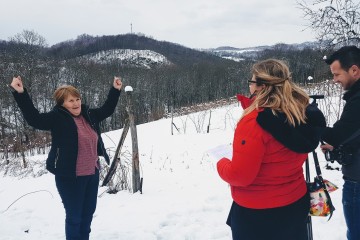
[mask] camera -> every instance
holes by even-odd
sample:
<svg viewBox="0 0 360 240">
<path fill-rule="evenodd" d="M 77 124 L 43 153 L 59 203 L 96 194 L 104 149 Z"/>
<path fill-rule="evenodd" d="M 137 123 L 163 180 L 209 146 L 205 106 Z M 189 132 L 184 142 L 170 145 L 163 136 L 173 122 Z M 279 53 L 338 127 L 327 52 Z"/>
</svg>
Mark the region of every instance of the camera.
<svg viewBox="0 0 360 240">
<path fill-rule="evenodd" d="M 333 163 L 335 161 L 342 165 L 347 165 L 351 164 L 353 156 L 353 154 L 343 149 L 342 146 L 338 146 L 340 147 L 335 148 L 331 151 L 327 150 L 325 153 L 325 159 Z"/>
</svg>

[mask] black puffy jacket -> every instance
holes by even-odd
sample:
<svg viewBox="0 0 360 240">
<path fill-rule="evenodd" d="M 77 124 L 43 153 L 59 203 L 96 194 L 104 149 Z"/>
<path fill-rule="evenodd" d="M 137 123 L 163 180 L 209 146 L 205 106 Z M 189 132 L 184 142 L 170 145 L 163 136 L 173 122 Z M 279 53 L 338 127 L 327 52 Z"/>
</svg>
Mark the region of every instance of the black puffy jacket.
<svg viewBox="0 0 360 240">
<path fill-rule="evenodd" d="M 72 177 L 76 177 L 76 164 L 78 152 L 78 143 L 77 126 L 72 116 L 64 107 L 56 105 L 50 112 L 45 113 L 41 113 L 35 108 L 31 99 L 26 89 L 23 93 L 14 92 L 13 95 L 25 119 L 29 125 L 37 129 L 51 131 L 52 141 L 51 148 L 46 161 L 46 166 L 47 170 L 56 175 Z M 112 87 L 109 92 L 107 99 L 101 108 L 90 108 L 86 105 L 82 105 L 81 113 L 98 135 L 97 151 L 99 156 L 103 156 L 108 164 L 110 160 L 105 150 L 104 144 L 101 135 L 99 123 L 111 115 L 114 111 L 120 95 L 120 91 Z"/>
</svg>

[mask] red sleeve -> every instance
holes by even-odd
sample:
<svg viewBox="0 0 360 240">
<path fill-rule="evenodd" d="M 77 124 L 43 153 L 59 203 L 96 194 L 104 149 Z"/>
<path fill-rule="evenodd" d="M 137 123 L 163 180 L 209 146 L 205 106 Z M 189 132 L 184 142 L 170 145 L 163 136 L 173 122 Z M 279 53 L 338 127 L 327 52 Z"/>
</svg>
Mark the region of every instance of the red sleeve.
<svg viewBox="0 0 360 240">
<path fill-rule="evenodd" d="M 246 116 L 239 122 L 235 132 L 233 144 L 233 153 L 232 160 L 225 158 L 221 159 L 217 164 L 217 169 L 221 178 L 233 186 L 248 186 L 254 181 L 260 169 L 265 150 L 264 131 L 257 123 L 256 120 L 257 112 L 255 111 Z"/>
</svg>

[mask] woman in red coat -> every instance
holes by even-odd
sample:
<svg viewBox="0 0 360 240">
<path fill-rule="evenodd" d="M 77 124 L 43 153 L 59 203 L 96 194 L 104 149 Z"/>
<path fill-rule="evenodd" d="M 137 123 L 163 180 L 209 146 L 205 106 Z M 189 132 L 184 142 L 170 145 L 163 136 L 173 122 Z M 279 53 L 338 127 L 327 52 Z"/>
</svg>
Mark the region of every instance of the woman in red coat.
<svg viewBox="0 0 360 240">
<path fill-rule="evenodd" d="M 272 240 L 307 239 L 307 230 L 306 223 L 310 205 L 310 200 L 305 181 L 302 167 L 308 153 L 312 151 L 318 146 L 321 127 L 326 126 L 324 115 L 313 105 L 309 104 L 309 98 L 307 94 L 292 82 L 291 76 L 288 66 L 283 62 L 272 58 L 255 64 L 252 69 L 252 78 L 249 82 L 251 90 L 256 90 L 256 96 L 250 105 L 245 109 L 242 117 L 238 123 L 234 134 L 232 159 L 223 158 L 217 164 L 218 173 L 223 180 L 230 184 L 233 201 L 227 223 L 231 227 L 233 240 Z"/>
</svg>

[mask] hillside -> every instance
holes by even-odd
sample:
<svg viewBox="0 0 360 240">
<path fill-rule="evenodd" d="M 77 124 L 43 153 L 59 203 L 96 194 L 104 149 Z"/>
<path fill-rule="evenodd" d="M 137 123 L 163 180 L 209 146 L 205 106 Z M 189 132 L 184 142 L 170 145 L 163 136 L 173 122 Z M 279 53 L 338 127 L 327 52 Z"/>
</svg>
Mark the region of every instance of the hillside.
<svg viewBox="0 0 360 240">
<path fill-rule="evenodd" d="M 25 85 L 29 90 L 37 109 L 49 109 L 53 108 L 52 93 L 53 89 L 63 84 L 68 84 L 76 86 L 82 94 L 84 102 L 93 106 L 100 106 L 105 100 L 111 79 L 115 75 L 123 76 L 124 84 L 134 87 L 134 111 L 137 116 L 137 123 L 143 123 L 153 121 L 169 114 L 173 109 L 176 111 L 187 107 L 222 99 L 228 99 L 239 93 L 248 94 L 248 88 L 247 81 L 250 77 L 250 68 L 254 61 L 266 58 L 277 58 L 286 60 L 289 64 L 295 82 L 308 84 L 308 76 L 313 76 L 314 82 L 323 80 L 329 72 L 328 66 L 323 63 L 321 54 L 311 48 L 300 50 L 294 46 L 282 44 L 244 49 L 229 47 L 220 47 L 211 51 L 190 49 L 178 44 L 158 40 L 138 34 L 124 34 L 113 36 L 97 36 L 81 35 L 77 39 L 62 42 L 50 47 L 39 45 L 35 42 L 18 41 L 0 42 L 0 74 L 3 79 L 7 79 L 14 74 L 19 74 L 23 77 Z M 2 114 L 1 137 L 9 142 L 20 132 L 25 135 L 29 134 L 27 126 L 19 120 L 21 124 L 16 129 L 9 124 L 18 119 L 17 110 L 9 99 L 13 99 L 6 87 L 0 88 L 1 110 Z M 123 94 L 120 103 L 114 114 L 103 125 L 104 130 L 117 129 L 123 125 L 126 117 L 126 107 Z"/>
<path fill-rule="evenodd" d="M 133 106 L 137 124 L 151 121 L 161 118 L 172 110 L 212 101 L 229 98 L 247 88 L 246 83 L 238 81 L 248 74 L 248 66 L 242 63 L 238 63 L 198 50 L 187 48 L 178 44 L 158 40 L 138 34 L 125 34 L 113 36 L 96 36 L 82 35 L 74 40 L 65 41 L 49 47 L 36 41 L 26 42 L 28 35 L 17 41 L 6 41 L 0 42 L 0 75 L 4 80 L 15 74 L 20 74 L 32 98 L 37 109 L 45 111 L 53 107 L 52 91 L 59 86 L 66 84 L 75 86 L 81 93 L 83 102 L 92 106 L 100 106 L 105 101 L 110 84 L 114 75 L 122 76 L 124 85 L 129 85 L 133 87 L 134 91 L 133 95 L 134 99 Z M 17 109 L 9 99 L 12 99 L 7 87 L 0 88 L 1 114 L 4 123 L 0 126 L 1 139 L 7 139 L 0 146 L 13 140 L 14 136 L 20 132 L 25 135 L 29 134 L 27 125 L 21 121 L 21 126 L 13 127 L 9 124 L 22 116 L 17 114 Z M 117 129 L 123 125 L 126 117 L 125 93 L 120 96 L 120 103 L 111 117 L 101 126 L 106 130 Z M 26 33 L 32 35 L 36 39 L 36 33 Z M 35 137 L 41 138 L 37 131 Z"/>
<path fill-rule="evenodd" d="M 164 119 L 137 126 L 141 172 L 144 181 L 143 194 L 121 191 L 116 194 L 106 193 L 108 187 L 100 187 L 98 195 L 98 203 L 92 226 L 91 239 L 102 240 L 116 240 L 120 239 L 135 240 L 231 240 L 231 229 L 225 224 L 232 201 L 229 186 L 217 175 L 216 164 L 218 159 L 210 154 L 220 145 L 231 147 L 235 125 L 243 112 L 237 103 L 221 107 L 191 114 L 174 117 L 174 123 L 180 128 L 171 135 L 171 119 Z M 64 240 L 64 209 L 55 185 L 53 175 L 44 171 L 46 154 L 36 154 L 28 157 L 32 167 L 28 171 L 34 171 L 35 177 L 29 176 L 14 177 L 15 173 L 27 170 L 21 169 L 21 157 L 11 159 L 12 169 L 8 166 L 8 175 L 0 177 L 0 223 L 1 239 L 12 240 L 26 239 L 30 240 Z M 330 221 L 325 217 L 313 217 L 313 234 L 315 240 L 343 240 L 346 234 L 346 228 L 341 205 L 341 188 L 330 195 L 336 210 Z M 322 153 L 318 148 L 318 155 L 324 177 L 341 187 L 343 183 L 341 171 L 329 171 L 324 168 L 326 162 Z M 104 143 L 112 158 L 123 129 L 103 133 Z M 128 169 L 131 165 L 131 138 L 128 132 L 121 156 L 121 166 L 131 173 Z M 313 177 L 315 168 L 311 160 L 311 177 Z M 211 113 L 210 133 L 206 132 Z M 106 171 L 106 167 L 102 166 L 102 171 Z"/>
<path fill-rule="evenodd" d="M 300 52 L 306 49 L 315 49 L 319 48 L 320 44 L 316 42 L 306 42 L 298 44 L 286 44 L 280 43 L 273 45 L 257 46 L 245 48 L 239 48 L 228 46 L 223 46 L 215 48 L 209 49 L 203 49 L 203 51 L 227 59 L 239 62 L 247 59 L 255 59 L 259 58 L 261 53 L 265 51 L 273 51 L 280 47 L 289 51 L 296 51 Z"/>
<path fill-rule="evenodd" d="M 108 64 L 114 62 L 119 64 L 123 66 L 144 68 L 146 69 L 150 69 L 163 66 L 168 66 L 172 64 L 166 57 L 160 54 L 150 50 L 143 50 L 121 49 L 114 49 L 110 50 L 106 50 L 93 53 L 88 54 L 78 57 L 83 60 L 101 64 Z"/>
<path fill-rule="evenodd" d="M 121 34 L 123 35 L 103 36 L 98 36 L 94 37 L 89 35 L 81 35 L 76 40 L 72 40 L 59 43 L 49 48 L 48 51 L 51 56 L 59 59 L 69 59 L 108 50 L 120 49 L 143 50 L 147 50 L 155 52 L 164 56 L 171 62 L 177 65 L 190 65 L 201 62 L 216 64 L 224 62 L 226 60 L 205 52 L 185 47 L 178 44 L 164 41 L 159 41 L 143 35 L 131 34 Z"/>
</svg>

